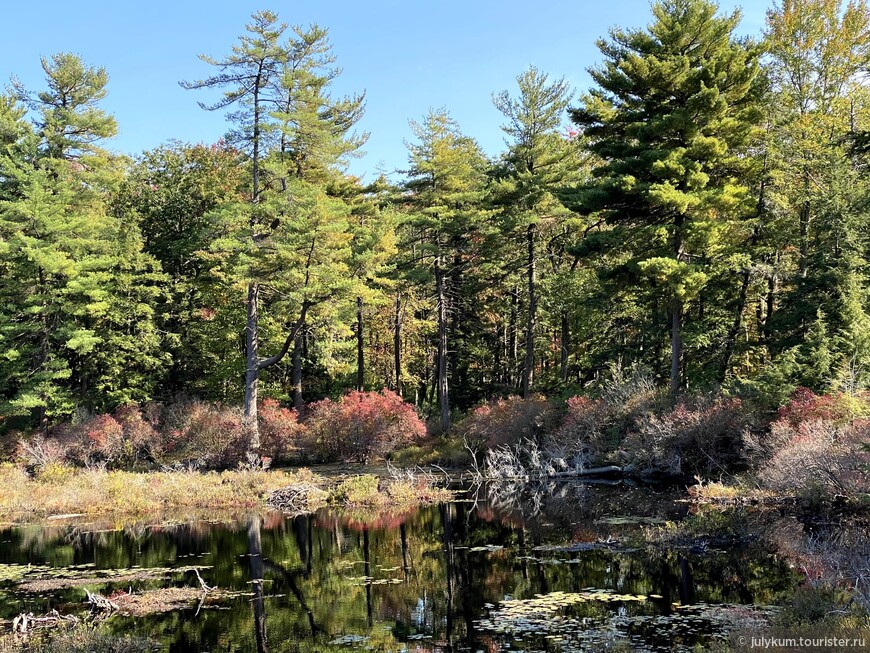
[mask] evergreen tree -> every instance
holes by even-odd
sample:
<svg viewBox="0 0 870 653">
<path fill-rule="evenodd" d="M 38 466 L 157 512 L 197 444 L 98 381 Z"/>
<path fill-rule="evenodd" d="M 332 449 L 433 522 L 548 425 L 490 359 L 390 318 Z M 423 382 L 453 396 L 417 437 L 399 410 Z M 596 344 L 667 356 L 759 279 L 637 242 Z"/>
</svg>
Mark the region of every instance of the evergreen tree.
<svg viewBox="0 0 870 653">
<path fill-rule="evenodd" d="M 417 142 L 408 146 L 410 167 L 405 187 L 410 193 L 409 202 L 414 214 L 409 226 L 417 253 L 415 263 L 423 271 L 430 271 L 435 288 L 438 335 L 433 377 L 440 413 L 441 430 L 446 431 L 450 428 L 450 404 L 448 359 L 451 350 L 465 355 L 449 342 L 450 312 L 457 328 L 468 328 L 457 302 L 461 295 L 460 282 L 465 283 L 464 274 L 474 254 L 473 245 L 488 230 L 484 222 L 489 213 L 483 208 L 486 188 L 487 161 L 476 141 L 462 134 L 456 122 L 444 111 L 430 111 L 422 123 L 411 122 Z"/>
<path fill-rule="evenodd" d="M 868 364 L 866 300 L 867 235 L 866 228 L 868 188 L 864 160 L 852 153 L 851 144 L 859 133 L 868 129 L 870 98 L 862 78 L 870 62 L 870 10 L 864 1 L 822 0 L 786 0 L 768 12 L 766 37 L 777 122 L 771 136 L 771 161 L 769 247 L 776 253 L 775 283 L 771 284 L 767 331 L 772 355 L 790 349 L 817 341 L 821 326 L 829 338 L 824 355 L 831 373 L 804 365 L 797 382 L 816 388 L 826 387 L 840 376 L 852 378 L 851 369 L 862 369 Z"/>
<path fill-rule="evenodd" d="M 527 294 L 527 318 L 525 344 L 525 356 L 521 385 L 523 397 L 528 398 L 533 386 L 535 363 L 535 341 L 538 318 L 539 297 L 538 274 L 539 242 L 542 231 L 558 232 L 570 214 L 556 196 L 558 190 L 577 180 L 580 169 L 576 145 L 561 134 L 571 93 L 564 79 L 549 82 L 547 75 L 532 67 L 516 77 L 520 96 L 513 99 L 506 90 L 494 96 L 494 104 L 509 121 L 501 127 L 507 135 L 508 150 L 504 157 L 498 174 L 500 181 L 496 191 L 499 203 L 505 204 L 503 234 L 512 241 L 521 232 L 524 241 Z M 568 343 L 567 315 L 559 315 L 563 342 Z M 560 374 L 567 374 L 567 361 Z"/>
<path fill-rule="evenodd" d="M 286 27 L 273 12 L 258 12 L 230 56 L 223 60 L 202 59 L 222 69 L 218 75 L 198 82 L 182 84 L 187 88 L 227 87 L 223 101 L 203 108 L 216 110 L 236 103 L 241 109 L 230 117 L 239 126 L 232 138 L 249 149 L 251 160 L 250 202 L 224 205 L 217 216 L 224 235 L 212 243 L 211 249 L 220 261 L 216 269 L 232 284 L 246 288 L 245 356 L 246 360 L 244 412 L 252 452 L 259 449 L 257 418 L 258 382 L 263 371 L 278 364 L 293 349 L 293 392 L 301 402 L 301 339 L 312 309 L 328 301 L 338 301 L 353 283 L 347 270 L 353 254 L 348 224 L 350 208 L 330 186 L 341 181 L 343 158 L 357 149 L 365 139 L 352 131 L 363 110 L 362 97 L 331 99 L 327 90 L 336 73 L 325 31 L 315 26 L 306 31 L 296 28 L 289 40 L 282 40 Z M 270 356 L 260 356 L 260 344 L 276 341 L 277 352 Z"/>
<path fill-rule="evenodd" d="M 229 203 L 237 203 L 245 191 L 246 172 L 238 151 L 222 143 L 211 146 L 172 143 L 144 153 L 129 171 L 117 198 L 118 209 L 138 221 L 145 251 L 158 260 L 167 276 L 164 299 L 156 304 L 165 347 L 173 360 L 162 385 L 162 396 L 187 393 L 206 398 L 227 401 L 241 391 L 240 380 L 244 370 L 239 359 L 238 325 L 244 318 L 244 311 L 236 300 L 235 291 L 215 270 L 214 254 L 209 251 L 221 228 L 215 217 L 218 209 Z"/>
<path fill-rule="evenodd" d="M 586 191 L 579 206 L 588 213 L 602 212 L 615 233 L 612 242 L 628 254 L 627 268 L 637 279 L 653 285 L 656 295 L 666 302 L 671 334 L 670 388 L 675 393 L 683 382 L 683 342 L 687 304 L 698 298 L 718 265 L 728 258 L 737 218 L 752 211 L 752 196 L 745 180 L 750 161 L 744 151 L 760 118 L 761 83 L 758 48 L 734 37 L 740 13 L 719 17 L 716 5 L 706 0 L 664 0 L 653 5 L 654 22 L 645 30 L 611 30 L 610 40 L 597 43 L 606 61 L 590 71 L 596 85 L 571 112 L 574 122 L 582 129 L 590 150 L 603 162 L 595 171 L 596 180 Z"/>
<path fill-rule="evenodd" d="M 4 156 L 2 177 L 16 188 L 11 197 L 0 202 L 0 233 L 7 244 L 2 261 L 7 273 L 0 282 L 0 336 L 7 345 L 2 358 L 2 393 L 8 414 L 33 416 L 41 426 L 80 407 L 105 410 L 120 404 L 149 399 L 167 361 L 152 314 L 162 278 L 156 261 L 142 252 L 140 235 L 134 223 L 113 211 L 112 199 L 119 177 L 119 162 L 99 147 L 102 139 L 113 134 L 115 122 L 95 105 L 105 94 L 106 71 L 88 67 L 72 55 L 62 54 L 43 61 L 49 90 L 33 96 L 16 83 L 17 95 L 36 112 L 37 147 L 26 157 Z M 21 127 L 19 144 L 28 140 L 27 131 Z"/>
</svg>

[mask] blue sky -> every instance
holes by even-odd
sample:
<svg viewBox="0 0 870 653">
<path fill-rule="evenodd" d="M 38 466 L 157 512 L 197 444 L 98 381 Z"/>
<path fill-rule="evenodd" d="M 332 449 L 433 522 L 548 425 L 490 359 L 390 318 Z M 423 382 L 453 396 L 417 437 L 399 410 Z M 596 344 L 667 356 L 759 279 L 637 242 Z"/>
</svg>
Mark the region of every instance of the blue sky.
<svg viewBox="0 0 870 653">
<path fill-rule="evenodd" d="M 487 153 L 494 156 L 502 149 L 501 116 L 491 104 L 491 93 L 515 87 L 515 76 L 531 64 L 555 77 L 563 76 L 579 91 L 590 84 L 585 69 L 600 60 L 593 42 L 614 25 L 636 27 L 648 24 L 651 14 L 648 0 L 543 0 L 534 4 L 528 0 L 442 0 L 438 2 L 378 0 L 367 2 L 296 0 L 198 0 L 107 2 L 103 0 L 43 0 L 37 3 L 17 2 L 4 5 L 4 39 L 0 40 L 0 81 L 14 74 L 33 91 L 43 87 L 39 57 L 62 51 L 76 52 L 89 64 L 104 66 L 110 75 L 109 94 L 103 105 L 119 121 L 120 133 L 110 146 L 120 152 L 134 154 L 172 139 L 193 142 L 214 142 L 227 130 L 223 114 L 201 111 L 196 100 L 210 99 L 201 92 L 181 90 L 177 80 L 202 78 L 213 72 L 196 58 L 200 52 L 220 57 L 235 43 L 251 13 L 261 8 L 277 11 L 285 22 L 305 25 L 315 22 L 328 29 L 342 74 L 336 83 L 337 93 L 367 92 L 367 109 L 360 128 L 371 133 L 364 157 L 352 164 L 351 171 L 372 180 L 379 167 L 390 173 L 407 165 L 405 141 L 412 138 L 407 120 L 421 118 L 430 107 L 448 109 L 465 133 L 476 138 Z M 744 4 L 743 34 L 757 34 L 762 30 L 767 2 L 720 0 L 724 11 Z"/>
</svg>

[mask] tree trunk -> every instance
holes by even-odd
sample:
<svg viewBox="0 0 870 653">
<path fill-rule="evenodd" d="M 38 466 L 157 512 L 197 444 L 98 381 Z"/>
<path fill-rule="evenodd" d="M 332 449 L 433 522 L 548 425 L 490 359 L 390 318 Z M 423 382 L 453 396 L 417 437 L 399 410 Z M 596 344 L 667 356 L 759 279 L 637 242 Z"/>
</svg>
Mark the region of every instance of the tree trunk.
<svg viewBox="0 0 870 653">
<path fill-rule="evenodd" d="M 683 343 L 681 331 L 682 327 L 682 318 L 683 306 L 680 300 L 675 297 L 671 301 L 670 311 L 671 313 L 671 360 L 670 383 L 670 391 L 672 395 L 676 395 L 679 391 L 681 382 L 681 374 L 682 368 L 681 364 Z"/>
<path fill-rule="evenodd" d="M 258 341 L 258 302 L 259 286 L 255 282 L 248 286 L 247 311 L 247 317 L 245 333 L 245 344 L 246 364 L 243 426 L 249 435 L 249 452 L 256 454 L 260 447 L 260 441 L 257 416 L 257 397 L 259 372 Z"/>
<path fill-rule="evenodd" d="M 736 344 L 736 341 L 743 324 L 743 315 L 746 307 L 751 275 L 750 270 L 743 271 L 743 278 L 735 312 L 734 320 L 726 338 L 725 349 L 722 368 L 720 376 L 720 382 L 725 382 L 726 378 Z"/>
<path fill-rule="evenodd" d="M 258 346 L 258 309 L 259 287 L 255 282 L 248 285 L 248 294 L 246 312 L 245 345 L 246 365 L 243 413 L 243 427 L 249 434 L 249 453 L 255 454 L 259 452 L 260 442 L 257 413 L 259 367 Z M 260 91 L 261 75 L 258 71 L 255 81 L 253 93 L 253 109 L 254 113 L 253 130 L 252 183 L 251 204 L 257 204 L 259 197 L 259 147 L 260 125 Z M 251 224 L 252 230 L 255 225 L 252 211 Z"/>
<path fill-rule="evenodd" d="M 364 351 L 363 328 L 363 301 L 361 297 L 357 297 L 356 301 L 357 311 L 357 326 L 356 330 L 357 348 L 357 376 L 356 389 L 360 392 L 364 390 Z"/>
<path fill-rule="evenodd" d="M 395 384 L 395 390 L 398 395 L 402 397 L 402 377 L 401 354 L 401 296 L 397 293 L 396 297 L 395 310 L 394 341 L 394 362 Z"/>
<path fill-rule="evenodd" d="M 518 349 L 517 326 L 519 293 L 518 288 L 514 287 L 511 293 L 511 298 L 510 313 L 508 329 L 508 361 L 507 380 L 510 387 L 515 387 Z"/>
<path fill-rule="evenodd" d="M 777 279 L 775 270 L 768 276 L 768 287 L 765 302 L 765 314 L 763 327 L 762 331 L 764 340 L 769 352 L 771 348 L 773 336 L 772 330 L 773 326 L 771 321 L 775 308 L 775 301 L 777 289 Z"/>
<path fill-rule="evenodd" d="M 802 202 L 799 211 L 799 271 L 802 278 L 807 277 L 809 252 L 809 235 L 811 215 L 811 209 L 809 200 L 807 199 Z M 804 183 L 804 193 L 809 194 L 809 179 L 805 174 Z"/>
<path fill-rule="evenodd" d="M 537 310 L 535 246 L 536 226 L 530 223 L 527 230 L 528 268 L 528 293 L 529 299 L 525 359 L 522 384 L 522 390 L 523 398 L 529 398 L 534 380 L 534 351 Z"/>
<path fill-rule="evenodd" d="M 291 380 L 294 407 L 299 413 L 304 407 L 302 379 L 303 337 L 302 329 L 299 329 L 294 339 L 294 344 L 292 358 L 292 376 Z"/>
<path fill-rule="evenodd" d="M 437 395 L 440 411 L 440 421 L 442 432 L 448 432 L 450 425 L 450 410 L 447 371 L 448 341 L 447 334 L 448 326 L 446 300 L 446 294 L 444 286 L 444 274 L 441 267 L 440 256 L 435 261 L 435 272 L 438 318 L 438 328 L 439 338 L 437 360 Z"/>
<path fill-rule="evenodd" d="M 568 374 L 568 367 L 570 347 L 570 326 L 567 311 L 563 310 L 561 314 L 560 357 L 560 379 L 563 383 L 567 382 Z"/>
</svg>

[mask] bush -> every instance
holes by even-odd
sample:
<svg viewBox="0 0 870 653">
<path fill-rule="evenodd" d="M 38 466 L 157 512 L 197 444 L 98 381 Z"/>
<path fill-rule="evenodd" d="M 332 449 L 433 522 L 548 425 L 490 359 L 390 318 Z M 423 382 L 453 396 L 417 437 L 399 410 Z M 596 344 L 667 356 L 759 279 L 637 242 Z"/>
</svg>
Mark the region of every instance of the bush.
<svg viewBox="0 0 870 653">
<path fill-rule="evenodd" d="M 385 389 L 380 392 L 351 392 L 336 403 L 328 399 L 310 404 L 305 421 L 305 453 L 316 460 L 325 461 L 348 461 L 363 462 L 386 457 L 399 446 L 414 444 L 425 436 L 425 426 L 416 413 L 413 406 L 405 402 L 397 394 Z"/>
<path fill-rule="evenodd" d="M 558 429 L 546 438 L 546 449 L 565 460 L 573 459 L 576 463 L 587 464 L 600 452 L 602 436 L 606 427 L 611 422 L 611 411 L 602 399 L 596 400 L 576 395 L 566 400 L 566 412 Z"/>
<path fill-rule="evenodd" d="M 164 457 L 167 461 L 180 462 L 193 462 L 209 468 L 225 468 L 234 466 L 245 459 L 249 439 L 242 426 L 242 414 L 240 409 L 211 404 L 199 401 L 187 401 L 170 406 L 164 411 L 163 442 Z"/>
<path fill-rule="evenodd" d="M 330 497 L 333 502 L 351 505 L 359 505 L 371 503 L 377 499 L 379 494 L 380 482 L 376 476 L 370 475 L 362 475 L 348 478 L 340 483 L 332 492 Z"/>
<path fill-rule="evenodd" d="M 117 409 L 114 414 L 101 414 L 88 417 L 78 423 L 64 423 L 53 428 L 47 437 L 40 435 L 19 443 L 18 457 L 35 470 L 49 463 L 71 463 L 85 465 L 100 463 L 115 467 L 130 467 L 143 460 L 154 460 L 161 450 L 161 437 L 151 424 L 145 420 L 138 406 L 131 404 Z"/>
<path fill-rule="evenodd" d="M 624 445 L 631 463 L 650 472 L 658 472 L 676 475 L 704 475 L 730 473 L 747 467 L 746 448 L 744 444 L 750 427 L 740 400 L 735 398 L 714 398 L 698 397 L 679 402 L 672 410 L 661 415 L 649 414 L 640 420 L 635 430 L 627 436 Z"/>
<path fill-rule="evenodd" d="M 19 439 L 15 458 L 22 462 L 32 470 L 38 472 L 50 465 L 64 464 L 68 459 L 70 446 L 53 438 L 47 438 L 41 435 L 37 435 L 29 439 Z"/>
<path fill-rule="evenodd" d="M 533 439 L 555 419 L 555 415 L 552 404 L 542 395 L 534 395 L 527 400 L 517 396 L 493 400 L 475 409 L 459 426 L 460 431 L 474 448 L 484 445 L 492 449 L 501 446 L 512 446 L 531 438 Z"/>
<path fill-rule="evenodd" d="M 114 419 L 123 427 L 123 438 L 127 447 L 138 453 L 142 456 L 152 460 L 161 453 L 160 435 L 151 422 L 147 419 L 137 404 L 131 404 L 118 408 L 113 414 Z"/>
<path fill-rule="evenodd" d="M 294 410 L 281 407 L 278 401 L 271 399 L 266 399 L 258 406 L 258 419 L 260 434 L 262 454 L 276 460 L 287 461 L 297 455 L 304 438 L 305 428 L 298 420 L 298 413 Z"/>
<path fill-rule="evenodd" d="M 790 426 L 797 428 L 803 423 L 811 421 L 825 421 L 840 425 L 850 422 L 855 418 L 867 415 L 867 403 L 861 398 L 841 393 L 829 395 L 817 395 L 807 388 L 799 386 L 792 395 L 788 403 L 780 408 L 778 414 L 778 421 L 787 422 Z"/>
<path fill-rule="evenodd" d="M 813 419 L 794 425 L 790 419 L 779 419 L 771 425 L 771 441 L 777 445 L 777 449 L 761 469 L 758 476 L 764 486 L 774 491 L 798 495 L 815 503 L 826 501 L 838 494 L 854 497 L 870 491 L 870 480 L 867 475 L 870 468 L 870 454 L 865 447 L 870 435 L 870 423 L 862 421 L 846 426 L 837 425 L 833 420 Z"/>
</svg>

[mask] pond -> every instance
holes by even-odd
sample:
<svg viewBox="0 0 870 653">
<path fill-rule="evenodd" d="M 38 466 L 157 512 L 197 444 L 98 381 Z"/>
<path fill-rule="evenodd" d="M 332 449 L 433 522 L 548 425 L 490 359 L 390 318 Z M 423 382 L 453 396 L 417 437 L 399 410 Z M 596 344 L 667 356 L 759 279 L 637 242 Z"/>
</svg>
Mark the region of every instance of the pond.
<svg viewBox="0 0 870 653">
<path fill-rule="evenodd" d="M 286 516 L 277 512 L 220 517 L 214 515 L 117 525 L 73 520 L 12 527 L 0 531 L 0 618 L 8 620 L 25 611 L 83 614 L 88 591 L 117 598 L 123 609 L 99 623 L 107 631 L 156 639 L 165 651 L 573 651 L 602 649 L 618 641 L 636 651 L 687 650 L 725 636 L 733 622 L 763 617 L 768 608 L 793 592 L 799 578 L 777 552 L 753 543 L 719 549 L 708 546 L 673 547 L 649 544 L 650 534 L 667 523 L 685 520 L 689 508 L 673 492 L 600 487 L 574 483 L 536 492 L 483 489 L 455 503 L 425 507 L 403 514 L 373 515 L 325 510 L 310 515 Z M 120 602 L 130 592 L 154 601 Z M 221 589 L 203 592 L 202 584 Z M 178 587 L 178 592 L 153 592 Z"/>
</svg>

